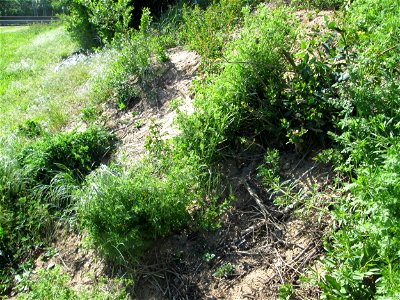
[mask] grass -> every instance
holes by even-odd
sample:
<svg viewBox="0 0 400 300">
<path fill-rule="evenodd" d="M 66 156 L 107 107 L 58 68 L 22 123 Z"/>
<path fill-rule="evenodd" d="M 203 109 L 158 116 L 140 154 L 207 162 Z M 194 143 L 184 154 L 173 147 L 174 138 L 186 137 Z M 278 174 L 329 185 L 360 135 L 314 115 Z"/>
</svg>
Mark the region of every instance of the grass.
<svg viewBox="0 0 400 300">
<path fill-rule="evenodd" d="M 0 123 L 0 134 L 2 142 L 0 148 L 0 266 L 0 293 L 8 293 L 15 286 L 16 278 L 29 271 L 33 267 L 32 260 L 51 239 L 52 228 L 55 221 L 64 218 L 74 210 L 70 201 L 72 193 L 78 188 L 85 176 L 109 156 L 115 143 L 115 139 L 106 129 L 92 126 L 88 131 L 63 133 L 57 131 L 78 115 L 82 106 L 90 100 L 90 86 L 93 78 L 101 71 L 107 56 L 96 55 L 88 56 L 80 53 L 79 60 L 70 59 L 70 63 L 61 64 L 79 49 L 79 45 L 73 41 L 60 23 L 55 24 L 0 28 L 0 42 L 2 50 L 0 61 L 0 109 L 2 116 Z"/>
<path fill-rule="evenodd" d="M 66 124 L 71 113 L 76 111 L 86 94 L 85 84 L 90 77 L 91 68 L 90 64 L 81 62 L 74 65 L 57 68 L 63 60 L 69 56 L 80 47 L 71 39 L 61 24 L 53 24 L 51 25 L 37 25 L 22 27 L 14 27 L 0 28 L 0 42 L 2 54 L 0 58 L 0 108 L 2 115 L 0 122 L 0 128 L 10 130 L 14 129 L 25 120 L 32 119 L 43 123 L 50 129 L 55 130 Z"/>
</svg>

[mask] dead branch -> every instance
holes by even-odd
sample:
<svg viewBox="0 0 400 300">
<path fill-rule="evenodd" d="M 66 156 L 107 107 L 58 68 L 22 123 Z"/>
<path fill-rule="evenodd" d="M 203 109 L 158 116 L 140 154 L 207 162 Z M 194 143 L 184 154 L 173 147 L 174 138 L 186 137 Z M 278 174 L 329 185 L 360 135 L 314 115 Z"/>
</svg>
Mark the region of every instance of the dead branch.
<svg viewBox="0 0 400 300">
<path fill-rule="evenodd" d="M 253 225 L 246 229 L 241 232 L 241 236 L 244 237 L 245 237 L 250 234 L 254 232 L 268 223 L 266 221 L 265 219 L 258 223 Z"/>
<path fill-rule="evenodd" d="M 282 229 L 275 223 L 278 222 L 274 216 L 268 211 L 262 202 L 262 201 L 258 195 L 256 193 L 250 186 L 246 180 L 242 182 L 246 188 L 248 192 L 253 198 L 260 209 L 261 212 L 266 221 L 267 220 L 270 219 L 268 220 L 275 221 L 270 223 L 271 224 L 278 230 L 281 231 Z"/>
</svg>

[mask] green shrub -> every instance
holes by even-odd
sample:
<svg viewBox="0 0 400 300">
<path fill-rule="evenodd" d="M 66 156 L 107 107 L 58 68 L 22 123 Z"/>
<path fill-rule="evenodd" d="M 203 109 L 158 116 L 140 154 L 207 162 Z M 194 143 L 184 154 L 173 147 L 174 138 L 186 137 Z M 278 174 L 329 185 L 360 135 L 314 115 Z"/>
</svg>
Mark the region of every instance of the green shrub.
<svg viewBox="0 0 400 300">
<path fill-rule="evenodd" d="M 70 33 L 73 38 L 85 49 L 89 49 L 100 46 L 101 42 L 97 35 L 97 31 L 94 25 L 89 21 L 90 17 L 90 12 L 84 4 L 79 0 L 72 0 L 71 5 L 69 9 L 70 13 L 66 19 L 67 20 L 67 24 L 66 28 Z"/>
<path fill-rule="evenodd" d="M 259 1 L 227 0 L 213 1 L 207 8 L 203 9 L 198 5 L 193 8 L 184 4 L 182 11 L 182 33 L 185 41 L 191 48 L 195 50 L 206 59 L 214 59 L 220 57 L 225 46 L 229 40 L 232 40 L 232 32 L 237 25 L 242 21 L 244 16 L 242 8 L 249 4 L 254 4 Z"/>
<path fill-rule="evenodd" d="M 279 182 L 279 173 L 280 169 L 279 164 L 279 151 L 275 149 L 267 149 L 267 150 L 264 156 L 264 163 L 258 167 L 257 174 L 257 176 L 260 180 L 266 187 L 270 187 L 274 182 Z"/>
<path fill-rule="evenodd" d="M 24 148 L 19 155 L 19 160 L 22 167 L 23 165 L 27 177 L 33 179 L 36 183 L 49 184 L 57 173 L 67 171 L 71 172 L 72 176 L 77 179 L 82 180 L 84 176 L 97 167 L 106 157 L 110 155 L 116 142 L 115 137 L 106 130 L 99 127 L 93 126 L 82 132 L 59 133 L 53 136 L 49 135 L 38 141 Z"/>
<path fill-rule="evenodd" d="M 179 120 L 183 133 L 182 142 L 190 150 L 194 149 L 208 164 L 221 154 L 223 149 L 238 149 L 243 142 L 250 141 L 264 145 L 282 148 L 291 143 L 298 153 L 306 153 L 311 144 L 322 145 L 328 142 L 328 132 L 337 130 L 336 121 L 348 108 L 348 103 L 338 99 L 338 83 L 346 78 L 346 67 L 349 59 L 344 42 L 332 31 L 326 34 L 319 33 L 310 40 L 303 41 L 299 52 L 294 55 L 290 52 L 293 47 L 297 33 L 294 28 L 296 23 L 291 17 L 290 11 L 285 8 L 272 9 L 264 6 L 259 6 L 258 11 L 252 16 L 248 10 L 244 25 L 238 38 L 227 45 L 226 50 L 222 55 L 224 62 L 220 74 L 210 76 L 206 82 L 200 82 L 196 88 L 195 112 L 190 116 L 180 115 Z M 330 22 L 329 27 L 333 29 L 336 24 Z"/>
<path fill-rule="evenodd" d="M 301 50 L 294 55 L 297 63 L 291 62 L 294 73 L 287 82 L 280 110 L 282 128 L 286 129 L 286 135 L 289 143 L 294 144 L 300 153 L 305 146 L 327 145 L 329 141 L 328 132 L 341 131 L 337 126 L 337 121 L 346 113 L 351 111 L 349 102 L 340 97 L 340 84 L 348 79 L 348 67 L 350 63 L 351 57 L 347 50 L 347 46 L 344 39 L 335 31 L 336 25 L 333 21 L 327 25 L 328 32 L 323 34 L 317 30 L 313 34 L 312 38 L 301 41 Z M 290 56 L 286 54 L 290 61 Z"/>
<path fill-rule="evenodd" d="M 80 202 L 79 215 L 85 228 L 86 228 L 93 243 L 100 252 L 112 261 L 119 263 L 130 263 L 135 262 L 143 250 L 157 238 L 178 230 L 187 225 L 192 219 L 189 212 L 190 206 L 198 202 L 198 195 L 191 190 L 191 180 L 184 171 L 167 174 L 165 178 L 159 178 L 151 165 L 140 164 L 139 167 L 127 172 L 117 168 L 109 168 L 103 167 L 89 177 L 83 190 L 80 194 Z"/>
<path fill-rule="evenodd" d="M 161 1 L 149 0 L 145 1 L 129 0 L 120 0 L 116 1 L 108 0 L 71 0 L 67 3 L 69 14 L 67 17 L 67 28 L 75 39 L 86 49 L 105 45 L 111 43 L 113 39 L 122 35 L 128 32 L 130 28 L 136 27 L 140 25 L 140 19 L 142 15 L 146 10 L 150 10 L 158 17 L 167 6 L 176 2 L 175 0 L 165 0 Z"/>
<path fill-rule="evenodd" d="M 127 31 L 130 20 L 132 8 L 130 5 L 128 0 L 120 0 L 116 1 L 108 0 L 72 0 L 69 8 L 70 14 L 67 18 L 68 23 L 67 28 L 72 34 L 72 36 L 80 42 L 81 46 L 85 48 L 90 48 L 108 43 L 117 35 L 123 34 Z"/>
<path fill-rule="evenodd" d="M 278 137 L 280 133 L 280 120 L 282 116 L 279 111 L 279 105 L 285 84 L 284 74 L 289 68 L 282 51 L 291 49 L 295 34 L 290 24 L 291 20 L 289 10 L 282 8 L 272 10 L 264 6 L 260 6 L 258 11 L 253 17 L 248 10 L 241 36 L 229 45 L 224 55 L 226 61 L 220 75 L 216 75 L 208 80 L 209 84 L 199 84 L 196 89 L 195 112 L 189 116 L 180 113 L 179 122 L 183 133 L 179 138 L 188 151 L 193 151 L 209 165 L 221 154 L 221 150 L 239 143 L 242 136 L 254 138 L 267 132 Z"/>
<path fill-rule="evenodd" d="M 144 9 L 139 30 L 133 31 L 128 35 L 114 41 L 113 46 L 115 49 L 112 54 L 114 56 L 113 61 L 106 72 L 97 80 L 94 88 L 98 101 L 105 101 L 110 99 L 115 99 L 118 108 L 122 109 L 127 108 L 142 96 L 151 97 L 151 89 L 155 87 L 155 82 L 158 77 L 160 72 L 155 65 L 158 62 L 163 62 L 168 59 L 164 49 L 162 40 L 151 26 L 152 18 L 148 9 Z"/>
</svg>

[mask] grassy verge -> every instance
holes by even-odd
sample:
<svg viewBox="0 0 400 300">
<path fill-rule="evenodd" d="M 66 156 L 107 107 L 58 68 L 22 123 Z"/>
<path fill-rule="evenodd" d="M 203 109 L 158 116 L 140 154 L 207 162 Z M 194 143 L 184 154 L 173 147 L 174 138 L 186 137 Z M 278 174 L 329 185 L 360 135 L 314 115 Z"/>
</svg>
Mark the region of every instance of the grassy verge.
<svg viewBox="0 0 400 300">
<path fill-rule="evenodd" d="M 115 145 L 115 137 L 106 130 L 97 126 L 91 126 L 85 131 L 64 133 L 56 131 L 76 116 L 84 101 L 88 101 L 88 80 L 98 71 L 94 64 L 99 62 L 97 56 L 88 58 L 85 54 L 71 55 L 79 46 L 71 40 L 61 24 L 0 28 L 0 43 L 2 48 L 0 82 L 1 139 L 0 154 L 0 266 L 0 286 L 1 294 L 9 293 L 16 284 L 27 279 L 33 266 L 33 261 L 51 239 L 52 227 L 57 220 L 68 218 L 73 212 L 71 196 L 87 174 L 110 156 Z"/>
<path fill-rule="evenodd" d="M 73 42 L 61 24 L 56 24 L 48 26 L 42 25 L 0 29 L 0 43 L 2 50 L 2 55 L 0 61 L 0 98 L 2 117 L 0 121 L 0 127 L 9 130 L 15 129 L 18 125 L 29 119 L 33 119 L 42 123 L 51 129 L 58 129 L 67 123 L 69 115 L 76 110 L 86 93 L 85 84 L 90 76 L 91 69 L 90 64 L 83 62 L 85 57 L 81 56 L 81 61 L 67 63 L 63 66 L 59 66 L 62 62 L 78 49 L 78 45 Z"/>
</svg>

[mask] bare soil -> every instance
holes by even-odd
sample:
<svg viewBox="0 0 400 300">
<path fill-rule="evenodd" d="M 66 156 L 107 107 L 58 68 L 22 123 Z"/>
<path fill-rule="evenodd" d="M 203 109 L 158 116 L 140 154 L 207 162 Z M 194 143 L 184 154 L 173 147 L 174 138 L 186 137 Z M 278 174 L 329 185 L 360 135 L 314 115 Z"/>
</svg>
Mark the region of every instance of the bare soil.
<svg viewBox="0 0 400 300">
<path fill-rule="evenodd" d="M 271 195 L 255 181 L 256 161 L 250 161 L 245 167 L 231 171 L 229 182 L 232 186 L 236 199 L 231 209 L 225 214 L 220 228 L 213 232 L 193 232 L 189 230 L 157 242 L 158 245 L 146 253 L 137 272 L 135 295 L 137 299 L 276 299 L 279 286 L 285 282 L 289 282 L 296 286 L 302 286 L 296 291 L 301 299 L 319 299 L 319 291 L 299 282 L 299 278 L 314 262 L 322 253 L 322 238 L 326 233 L 328 220 L 318 221 L 318 214 L 297 215 L 290 209 L 273 205 Z M 302 189 L 304 197 L 319 197 L 319 201 L 328 194 L 332 173 L 329 169 L 320 165 L 309 159 L 300 159 L 295 153 L 283 153 L 281 163 L 282 177 L 297 182 L 295 189 Z M 228 271 L 222 272 L 227 267 Z"/>
<path fill-rule="evenodd" d="M 159 124 L 162 136 L 167 139 L 180 133 L 173 123 L 176 114 L 176 110 L 171 108 L 170 103 L 171 100 L 178 101 L 180 110 L 190 113 L 193 109 L 190 89 L 192 82 L 195 77 L 200 61 L 199 55 L 192 51 L 188 51 L 181 47 L 169 49 L 168 54 L 170 60 L 165 65 L 161 66 L 163 75 L 153 83 L 152 95 L 145 95 L 144 99 L 137 103 L 130 109 L 122 111 L 116 108 L 116 104 L 108 103 L 104 108 L 104 116 L 107 121 L 106 125 L 116 132 L 122 143 L 116 156 L 123 160 L 128 165 L 132 163 L 139 158 L 145 153 L 145 142 L 152 124 Z"/>
</svg>

